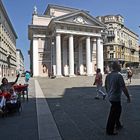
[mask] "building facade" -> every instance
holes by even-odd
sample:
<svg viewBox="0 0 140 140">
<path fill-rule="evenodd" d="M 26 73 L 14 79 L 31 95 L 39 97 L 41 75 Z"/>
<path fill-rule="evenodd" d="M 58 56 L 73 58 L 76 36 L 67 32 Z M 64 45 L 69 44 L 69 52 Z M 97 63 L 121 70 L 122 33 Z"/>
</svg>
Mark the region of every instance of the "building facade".
<svg viewBox="0 0 140 140">
<path fill-rule="evenodd" d="M 139 47 L 139 63 L 140 61 L 140 45 Z M 139 65 L 140 67 L 140 62 Z"/>
<path fill-rule="evenodd" d="M 119 60 L 122 65 L 122 67 L 137 67 L 139 64 L 139 50 L 138 45 L 139 47 L 138 40 L 138 35 L 131 31 L 131 30 L 124 26 L 124 18 L 120 15 L 109 15 L 105 16 L 98 16 L 97 18 L 106 25 L 107 29 L 107 34 L 105 39 L 104 40 L 104 62 L 105 66 L 109 66 L 113 61 L 118 60 Z"/>
<path fill-rule="evenodd" d="M 17 70 L 16 68 L 18 74 L 19 72 L 21 74 L 25 72 L 24 63 L 24 58 L 22 53 L 20 49 L 16 49 L 16 56 L 17 60 L 16 58 L 17 66 Z"/>
<path fill-rule="evenodd" d="M 3 4 L 1 0 L 0 1 L 0 77 L 7 76 L 11 76 L 16 74 L 16 42 L 17 36 L 15 32 L 8 16 Z"/>
<path fill-rule="evenodd" d="M 102 32 L 106 26 L 95 18 L 88 13 L 90 12 L 77 9 L 66 7 L 55 5 L 48 5 L 47 9 L 43 15 L 39 15 L 37 12 L 37 8 L 35 6 L 32 18 L 32 23 L 28 27 L 28 37 L 30 41 L 30 57 L 31 71 L 33 74 L 33 76 L 47 76 L 54 75 L 57 77 L 65 76 L 86 75 L 93 75 L 97 66 L 103 73 L 103 51 Z"/>
</svg>

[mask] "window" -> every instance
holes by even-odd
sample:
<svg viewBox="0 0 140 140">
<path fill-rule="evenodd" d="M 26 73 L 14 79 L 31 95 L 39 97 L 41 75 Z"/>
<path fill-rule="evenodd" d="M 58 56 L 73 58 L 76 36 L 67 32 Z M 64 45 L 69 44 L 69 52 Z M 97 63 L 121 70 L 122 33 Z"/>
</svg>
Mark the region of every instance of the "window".
<svg viewBox="0 0 140 140">
<path fill-rule="evenodd" d="M 114 53 L 110 53 L 110 59 L 113 59 L 114 57 Z"/>
<path fill-rule="evenodd" d="M 112 38 L 108 38 L 108 43 L 113 42 L 115 40 Z"/>
<path fill-rule="evenodd" d="M 110 46 L 110 50 L 114 50 L 114 47 L 112 46 Z"/>
<path fill-rule="evenodd" d="M 110 35 L 114 35 L 114 31 L 112 30 L 110 30 L 109 33 Z"/>
<path fill-rule="evenodd" d="M 64 26 L 61 26 L 61 29 L 64 29 Z"/>
</svg>

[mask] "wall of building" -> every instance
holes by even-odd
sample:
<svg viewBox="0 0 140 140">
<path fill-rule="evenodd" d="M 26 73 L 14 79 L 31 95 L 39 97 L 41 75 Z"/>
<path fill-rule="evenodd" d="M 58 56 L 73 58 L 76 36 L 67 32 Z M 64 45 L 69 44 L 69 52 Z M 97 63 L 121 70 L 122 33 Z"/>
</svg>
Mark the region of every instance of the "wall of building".
<svg viewBox="0 0 140 140">
<path fill-rule="evenodd" d="M 17 36 L 13 28 L 8 16 L 4 7 L 2 3 L 2 1 L 0 1 L 0 70 L 1 68 L 0 73 L 0 77 L 7 76 L 11 76 L 16 74 L 16 42 Z"/>
</svg>

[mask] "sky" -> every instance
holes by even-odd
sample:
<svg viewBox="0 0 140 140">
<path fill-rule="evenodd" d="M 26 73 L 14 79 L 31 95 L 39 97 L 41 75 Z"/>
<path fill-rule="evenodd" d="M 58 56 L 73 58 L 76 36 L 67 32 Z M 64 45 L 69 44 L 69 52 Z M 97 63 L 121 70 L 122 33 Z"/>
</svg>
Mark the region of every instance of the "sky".
<svg viewBox="0 0 140 140">
<path fill-rule="evenodd" d="M 29 70 L 30 66 L 30 62 L 29 58 L 28 51 L 30 48 L 30 42 L 28 39 L 28 27 L 31 23 L 32 18 L 32 14 L 34 6 L 36 6 L 38 14 L 43 14 L 49 4 L 52 4 L 64 6 L 78 9 L 82 10 L 86 10 L 90 12 L 90 14 L 94 17 L 98 16 L 111 15 L 115 14 L 113 15 L 121 14 L 124 18 L 124 25 L 131 30 L 140 36 L 140 27 L 139 29 L 140 23 L 140 0 L 2 0 L 3 3 L 8 15 L 11 22 L 18 37 L 17 41 L 16 42 L 16 47 L 22 51 L 24 57 L 25 67 L 26 70 Z"/>
</svg>

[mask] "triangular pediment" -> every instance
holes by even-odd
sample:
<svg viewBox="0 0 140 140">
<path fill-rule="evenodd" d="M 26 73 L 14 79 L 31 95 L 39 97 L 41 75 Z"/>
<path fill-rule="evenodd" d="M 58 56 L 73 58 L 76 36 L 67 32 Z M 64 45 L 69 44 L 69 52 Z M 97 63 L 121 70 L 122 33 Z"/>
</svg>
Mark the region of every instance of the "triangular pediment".
<svg viewBox="0 0 140 140">
<path fill-rule="evenodd" d="M 54 21 L 55 22 L 59 22 L 71 24 L 85 25 L 92 26 L 100 27 L 104 27 L 106 26 L 97 19 L 92 16 L 86 12 L 84 11 L 77 11 L 72 13 L 71 13 L 58 17 L 54 18 L 53 22 Z"/>
</svg>

